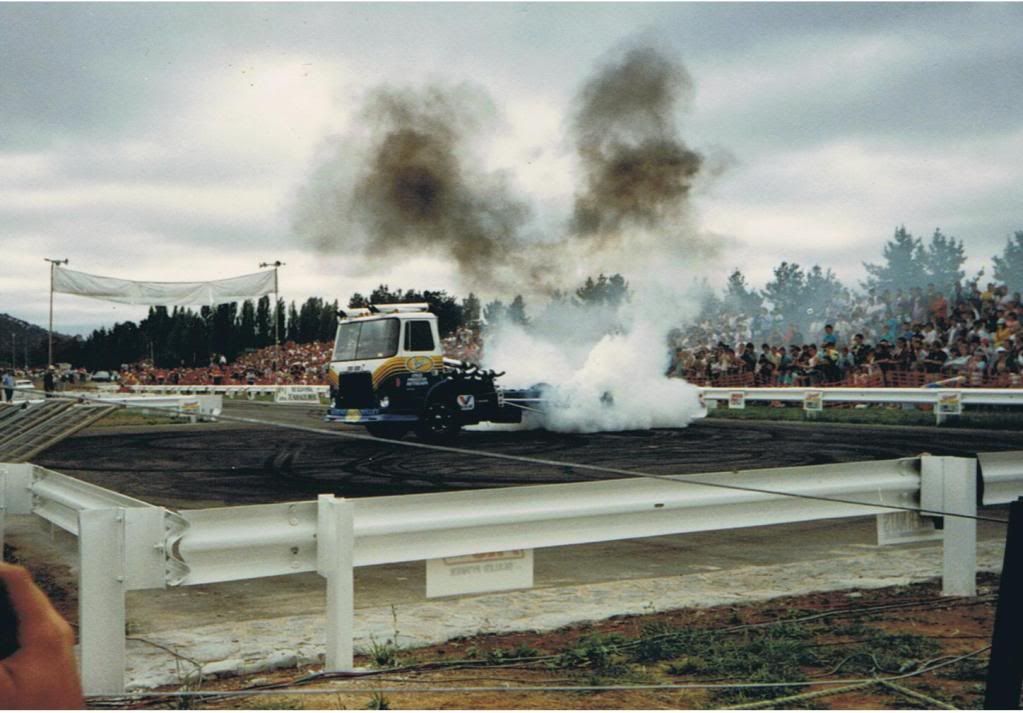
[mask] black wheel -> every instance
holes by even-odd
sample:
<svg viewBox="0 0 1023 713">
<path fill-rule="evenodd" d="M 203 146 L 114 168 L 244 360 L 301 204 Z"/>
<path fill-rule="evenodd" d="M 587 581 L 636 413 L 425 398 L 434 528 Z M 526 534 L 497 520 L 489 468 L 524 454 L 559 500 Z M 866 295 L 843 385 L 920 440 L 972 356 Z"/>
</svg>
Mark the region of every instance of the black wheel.
<svg viewBox="0 0 1023 713">
<path fill-rule="evenodd" d="M 409 431 L 409 425 L 401 422 L 378 422 L 374 423 L 369 423 L 365 424 L 367 431 L 373 436 L 379 438 L 393 439 L 396 440 L 401 438 Z"/>
<path fill-rule="evenodd" d="M 419 422 L 416 426 L 416 435 L 423 440 L 433 442 L 441 442 L 450 440 L 456 437 L 461 427 L 454 404 L 442 397 L 428 402 L 421 415 Z"/>
</svg>

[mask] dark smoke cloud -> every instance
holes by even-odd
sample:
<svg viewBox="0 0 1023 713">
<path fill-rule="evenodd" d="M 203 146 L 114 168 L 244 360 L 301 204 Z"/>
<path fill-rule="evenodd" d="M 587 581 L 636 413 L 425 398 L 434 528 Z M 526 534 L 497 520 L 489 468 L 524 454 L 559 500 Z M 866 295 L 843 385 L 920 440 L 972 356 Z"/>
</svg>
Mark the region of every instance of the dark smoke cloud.
<svg viewBox="0 0 1023 713">
<path fill-rule="evenodd" d="M 631 226 L 654 228 L 679 214 L 703 162 L 701 155 L 689 149 L 679 138 L 675 114 L 692 92 L 692 82 L 684 68 L 652 48 L 636 48 L 627 52 L 621 61 L 609 64 L 584 86 L 577 100 L 578 107 L 573 126 L 577 148 L 583 166 L 585 186 L 577 196 L 572 224 L 573 232 L 581 236 L 605 238 Z"/>
<path fill-rule="evenodd" d="M 679 139 L 676 114 L 688 99 L 693 86 L 685 69 L 654 49 L 632 49 L 596 73 L 578 94 L 571 130 L 583 169 L 568 233 L 541 241 L 524 238 L 530 212 L 499 175 L 486 173 L 472 148 L 478 144 L 485 148 L 498 113 L 485 91 L 466 85 L 409 89 L 381 88 L 370 93 L 352 133 L 331 143 L 333 154 L 324 158 L 298 197 L 295 227 L 299 233 L 325 250 L 375 260 L 407 261 L 430 253 L 453 261 L 470 289 L 497 291 L 513 289 L 547 293 L 562 286 L 583 262 L 604 261 L 593 269 L 618 272 L 622 259 L 637 252 L 636 238 L 656 251 L 683 247 L 690 256 L 704 247 L 680 219 L 695 177 L 701 172 L 703 159 Z"/>
<path fill-rule="evenodd" d="M 494 264 L 505 261 L 518 250 L 520 228 L 529 215 L 526 206 L 512 197 L 500 177 L 485 175 L 471 158 L 468 145 L 493 119 L 493 105 L 483 92 L 463 86 L 452 88 L 433 87 L 423 90 L 379 89 L 370 96 L 360 117 L 363 125 L 370 128 L 368 142 L 360 150 L 366 161 L 356 172 L 348 189 L 352 198 L 349 204 L 339 200 L 329 209 L 348 212 L 346 217 L 362 236 L 361 251 L 368 256 L 379 257 L 392 255 L 413 259 L 428 251 L 452 258 L 471 283 L 485 282 Z M 322 216 L 309 222 L 323 226 Z M 324 208 L 308 205 L 306 211 Z M 340 231 L 335 239 L 348 237 Z"/>
</svg>

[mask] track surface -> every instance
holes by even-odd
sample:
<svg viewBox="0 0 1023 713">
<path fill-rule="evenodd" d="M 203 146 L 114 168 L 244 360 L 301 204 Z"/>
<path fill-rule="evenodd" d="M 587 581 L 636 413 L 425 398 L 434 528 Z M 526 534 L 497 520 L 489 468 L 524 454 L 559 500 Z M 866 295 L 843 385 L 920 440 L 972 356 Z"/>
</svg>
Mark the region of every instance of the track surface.
<svg viewBox="0 0 1023 713">
<path fill-rule="evenodd" d="M 325 492 L 347 497 L 417 493 L 612 478 L 587 471 L 525 464 L 261 426 L 199 425 L 115 432 L 101 427 L 67 440 L 34 459 L 35 463 L 161 506 L 181 508 L 303 500 Z M 928 428 L 859 427 L 821 424 L 754 423 L 704 419 L 686 428 L 597 434 L 559 434 L 540 431 L 464 432 L 455 444 L 461 448 L 639 470 L 661 474 L 691 474 L 714 471 L 888 459 L 926 453 L 967 456 L 977 452 L 1023 448 L 1021 433 Z M 229 403 L 228 414 L 358 433 L 363 430 L 322 424 L 316 412 L 302 408 Z"/>
</svg>

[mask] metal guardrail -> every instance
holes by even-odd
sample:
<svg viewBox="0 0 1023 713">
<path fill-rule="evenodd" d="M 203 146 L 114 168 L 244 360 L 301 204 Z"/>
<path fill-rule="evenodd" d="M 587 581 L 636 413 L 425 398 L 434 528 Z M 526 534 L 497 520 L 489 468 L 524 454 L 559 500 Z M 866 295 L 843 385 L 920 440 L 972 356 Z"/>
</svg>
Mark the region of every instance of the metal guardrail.
<svg viewBox="0 0 1023 713">
<path fill-rule="evenodd" d="M 945 518 L 943 592 L 958 595 L 975 594 L 977 460 L 923 456 L 897 460 L 703 474 L 691 477 L 635 478 L 581 483 L 347 500 L 325 494 L 315 501 L 180 511 L 176 513 L 29 464 L 0 464 L 0 542 L 5 514 L 36 514 L 79 536 L 81 631 L 83 681 L 89 694 L 122 693 L 124 686 L 124 603 L 127 590 L 207 583 L 315 571 L 327 579 L 327 667 L 338 671 L 353 667 L 354 567 L 493 552 L 876 514 L 880 523 L 918 511 L 964 515 Z M 979 454 L 985 503 L 1006 501 L 1023 493 L 1023 450 L 1009 453 Z M 936 538 L 937 532 L 918 523 L 888 542 Z"/>
<path fill-rule="evenodd" d="M 229 398 L 246 397 L 251 398 L 258 395 L 274 395 L 291 390 L 313 391 L 321 395 L 329 394 L 330 387 L 326 385 L 307 385 L 291 384 L 269 385 L 125 385 L 119 388 L 126 389 L 134 393 L 146 394 L 150 393 L 159 394 L 189 395 L 196 394 L 218 394 Z"/>
<path fill-rule="evenodd" d="M 802 387 L 698 387 L 704 402 L 727 402 L 730 408 L 744 408 L 746 401 L 758 401 L 792 403 L 803 403 L 805 409 L 812 400 L 820 404 L 883 404 L 924 405 L 933 407 L 937 423 L 941 423 L 946 415 L 955 415 L 964 406 L 1010 406 L 1023 407 L 1023 389 L 969 388 L 956 389 L 942 388 L 873 388 L 826 387 L 822 388 Z"/>
<path fill-rule="evenodd" d="M 843 403 L 882 403 L 937 404 L 940 395 L 952 393 L 961 395 L 963 404 L 974 405 L 1023 405 L 1023 389 L 992 389 L 978 388 L 956 389 L 906 388 L 859 388 L 837 387 L 818 388 L 804 387 L 754 387 L 742 388 L 700 387 L 705 400 L 728 400 L 731 394 L 742 393 L 747 400 L 768 401 L 803 402 L 810 393 L 821 394 L 824 402 Z"/>
</svg>

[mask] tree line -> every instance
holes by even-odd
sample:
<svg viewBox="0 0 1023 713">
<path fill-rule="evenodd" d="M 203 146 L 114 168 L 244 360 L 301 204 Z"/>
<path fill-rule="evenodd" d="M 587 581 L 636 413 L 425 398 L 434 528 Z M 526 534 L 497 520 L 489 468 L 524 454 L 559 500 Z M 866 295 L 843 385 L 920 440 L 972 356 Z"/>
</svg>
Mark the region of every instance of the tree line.
<svg viewBox="0 0 1023 713">
<path fill-rule="evenodd" d="M 55 361 L 96 369 L 110 369 L 147 359 L 160 368 L 203 366 L 219 354 L 232 361 L 244 352 L 275 344 L 275 324 L 281 342 L 304 343 L 334 339 L 339 302 L 312 296 L 299 306 L 264 298 L 200 309 L 153 307 L 139 324 L 129 321 L 93 331 L 88 337 L 65 339 L 55 342 Z M 761 291 L 751 287 L 740 270 L 733 270 L 721 295 L 707 287 L 702 316 L 712 318 L 725 308 L 752 315 L 770 305 L 778 313 L 790 316 L 801 313 L 807 304 L 828 313 L 829 307 L 847 302 L 855 292 L 840 281 L 831 269 L 816 265 L 806 268 L 785 260 L 773 269 L 773 275 Z M 936 230 L 926 243 L 901 225 L 884 245 L 881 263 L 863 263 L 868 277 L 859 285 L 863 292 L 933 287 L 947 294 L 964 281 L 965 250 L 962 241 Z M 437 316 L 441 336 L 448 336 L 460 327 L 508 321 L 528 324 L 527 305 L 521 293 L 507 303 L 497 298 L 485 304 L 473 293 L 462 299 L 443 290 L 393 289 L 384 283 L 367 295 L 354 293 L 347 302 L 348 309 L 375 303 L 426 302 Z M 576 303 L 617 305 L 629 299 L 629 286 L 622 274 L 600 275 L 587 279 L 571 292 L 556 292 L 548 297 L 554 302 L 570 300 Z M 1000 256 L 993 257 L 993 281 L 1017 286 L 1023 271 L 1023 231 L 1016 231 Z M 45 343 L 33 352 L 33 363 L 46 363 Z M 984 277 L 982 269 L 972 280 Z"/>
</svg>

